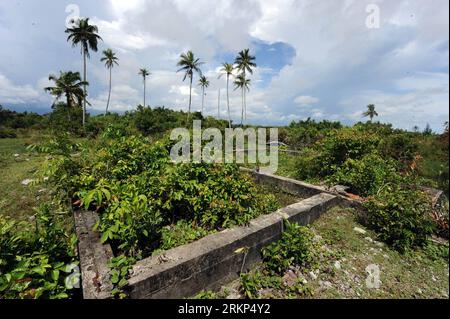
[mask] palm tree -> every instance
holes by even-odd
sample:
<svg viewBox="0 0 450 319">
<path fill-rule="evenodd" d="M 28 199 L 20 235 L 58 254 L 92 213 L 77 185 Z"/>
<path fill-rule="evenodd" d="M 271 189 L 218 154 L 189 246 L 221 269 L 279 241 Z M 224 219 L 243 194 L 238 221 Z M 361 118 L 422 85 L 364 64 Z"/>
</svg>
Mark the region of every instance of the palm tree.
<svg viewBox="0 0 450 319">
<path fill-rule="evenodd" d="M 364 118 L 365 117 L 369 117 L 371 122 L 372 122 L 373 117 L 378 116 L 378 114 L 375 109 L 375 105 L 373 104 L 369 104 L 367 107 L 367 111 L 363 113 Z"/>
<path fill-rule="evenodd" d="M 84 88 L 83 111 L 83 117 L 82 119 L 83 127 L 85 126 L 86 108 L 86 101 L 87 93 L 86 86 L 87 80 L 86 75 L 87 71 L 86 58 L 90 58 L 89 49 L 95 52 L 99 51 L 98 50 L 98 41 L 103 39 L 97 34 L 98 30 L 97 26 L 89 24 L 89 17 L 84 19 L 79 19 L 77 23 L 74 27 L 68 28 L 64 31 L 69 34 L 67 41 L 71 41 L 73 47 L 80 45 L 83 56 L 84 67 L 83 72 L 83 82 L 85 82 Z"/>
<path fill-rule="evenodd" d="M 198 58 L 196 59 L 192 51 L 189 51 L 180 55 L 180 59 L 176 66 L 182 67 L 176 72 L 185 71 L 183 81 L 185 81 L 189 76 L 190 84 L 189 106 L 188 111 L 188 120 L 190 115 L 192 98 L 192 85 L 194 72 L 195 72 L 202 76 L 202 73 L 200 69 L 200 65 L 203 64 Z"/>
<path fill-rule="evenodd" d="M 222 65 L 222 69 L 220 70 L 221 74 L 219 75 L 219 79 L 222 75 L 226 75 L 227 83 L 227 104 L 228 114 L 229 128 L 231 128 L 231 119 L 229 101 L 229 80 L 230 76 L 233 76 L 234 67 L 232 64 L 228 63 L 223 63 Z"/>
<path fill-rule="evenodd" d="M 53 106 L 64 96 L 66 100 L 68 117 L 69 122 L 71 120 L 70 115 L 70 111 L 76 104 L 81 107 L 83 101 L 85 97 L 83 87 L 89 84 L 81 80 L 80 72 L 62 72 L 61 70 L 59 77 L 55 75 L 49 75 L 49 81 L 53 81 L 55 84 L 54 86 L 44 88 L 45 91 L 50 93 L 51 95 L 55 96 L 55 100 Z"/>
<path fill-rule="evenodd" d="M 255 62 L 253 61 L 257 58 L 254 56 L 250 55 L 249 50 L 250 49 L 244 49 L 238 53 L 238 55 L 235 60 L 234 64 L 236 65 L 236 69 L 242 73 L 244 82 L 245 82 L 247 78 L 246 75 L 247 72 L 251 74 L 253 74 L 253 69 L 257 66 Z M 246 108 L 246 91 L 244 88 L 243 91 L 243 95 L 242 114 L 245 114 L 244 113 L 244 108 Z M 249 90 L 248 86 L 247 87 L 247 91 L 248 89 Z M 242 123 L 242 118 L 241 120 L 241 125 Z M 246 115 L 246 111 L 245 109 L 245 113 Z M 242 116 L 243 119 L 243 115 Z"/>
<path fill-rule="evenodd" d="M 198 85 L 202 87 L 202 105 L 201 112 L 203 116 L 204 107 L 204 104 L 205 88 L 209 87 L 210 83 L 206 76 L 202 75 L 199 80 L 199 81 Z"/>
<path fill-rule="evenodd" d="M 101 58 L 101 62 L 105 62 L 105 65 L 108 70 L 109 68 L 109 90 L 107 104 L 105 112 L 105 116 L 107 114 L 109 106 L 111 93 L 112 85 L 112 69 L 114 65 L 118 65 L 118 59 L 115 54 L 111 49 L 108 49 L 103 51 L 103 57 Z"/>
<path fill-rule="evenodd" d="M 241 118 L 241 126 L 243 126 L 244 114 L 244 110 L 246 110 L 245 99 L 245 92 L 250 90 L 249 89 L 249 88 L 251 80 L 246 78 L 244 73 L 240 73 L 236 78 L 234 82 L 235 87 L 235 91 L 237 88 L 241 89 L 242 99 Z M 246 114 L 245 117 L 246 119 Z"/>
<path fill-rule="evenodd" d="M 139 76 L 140 74 L 143 78 L 144 90 L 144 103 L 143 105 L 145 108 L 146 104 L 146 77 L 151 75 L 151 74 L 147 69 L 143 68 L 141 68 L 139 72 Z"/>
</svg>

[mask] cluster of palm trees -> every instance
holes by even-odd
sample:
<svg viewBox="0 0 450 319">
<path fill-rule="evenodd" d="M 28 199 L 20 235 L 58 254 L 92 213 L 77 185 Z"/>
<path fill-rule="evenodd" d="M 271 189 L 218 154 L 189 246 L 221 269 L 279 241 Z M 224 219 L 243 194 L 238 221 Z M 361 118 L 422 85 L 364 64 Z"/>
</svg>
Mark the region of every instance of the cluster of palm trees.
<svg viewBox="0 0 450 319">
<path fill-rule="evenodd" d="M 65 96 L 68 112 L 68 118 L 70 122 L 70 110 L 77 106 L 82 106 L 83 111 L 82 120 L 83 127 L 85 127 L 86 117 L 86 105 L 90 103 L 87 100 L 87 87 L 89 83 L 87 80 L 87 59 L 89 59 L 91 51 L 98 52 L 98 42 L 103 40 L 98 34 L 98 27 L 89 23 L 89 18 L 81 18 L 73 26 L 64 30 L 68 34 L 67 41 L 72 43 L 73 47 L 79 46 L 83 57 L 83 79 L 79 72 L 60 72 L 60 76 L 52 75 L 49 76 L 49 80 L 54 82 L 54 86 L 48 87 L 44 89 L 56 98 L 54 104 Z M 245 49 L 238 53 L 234 63 L 223 63 L 220 76 L 226 75 L 228 121 L 231 128 L 231 120 L 229 98 L 229 83 L 231 78 L 234 78 L 235 90 L 240 89 L 242 98 L 241 113 L 241 126 L 247 118 L 246 101 L 246 93 L 250 88 L 251 80 L 246 76 L 253 73 L 253 69 L 257 65 L 254 63 L 255 57 L 249 54 L 249 49 Z M 210 83 L 206 76 L 203 75 L 200 66 L 205 63 L 196 58 L 192 51 L 181 54 L 180 59 L 177 65 L 179 68 L 177 72 L 184 72 L 183 81 L 189 79 L 189 93 L 188 120 L 191 112 L 192 98 L 192 89 L 194 74 L 199 74 L 199 79 L 198 84 L 202 90 L 202 105 L 201 112 L 204 113 L 204 104 L 205 90 L 209 87 Z M 109 86 L 108 97 L 105 112 L 107 114 L 111 99 L 112 81 L 112 70 L 115 65 L 119 65 L 117 55 L 111 49 L 103 50 L 103 55 L 100 61 L 104 62 L 105 66 L 109 71 Z M 139 75 L 143 77 L 144 93 L 144 106 L 146 106 L 146 78 L 151 75 L 149 70 L 145 68 L 140 68 Z"/>
<path fill-rule="evenodd" d="M 249 74 L 253 74 L 253 70 L 256 66 L 255 61 L 256 58 L 249 53 L 249 49 L 245 49 L 238 53 L 234 63 L 230 63 L 226 62 L 222 64 L 219 77 L 226 76 L 227 98 L 227 107 L 229 127 L 231 128 L 231 121 L 229 97 L 229 86 L 230 80 L 233 76 L 234 80 L 235 90 L 240 88 L 241 92 L 242 101 L 241 110 L 241 126 L 242 126 L 247 117 L 246 104 L 246 92 L 249 92 L 251 81 L 247 76 Z M 199 76 L 199 80 L 198 84 L 202 89 L 202 114 L 204 110 L 204 102 L 205 90 L 210 84 L 209 80 L 203 75 L 200 67 L 203 63 L 196 57 L 192 51 L 188 51 L 188 52 L 181 54 L 179 62 L 177 64 L 180 68 L 177 72 L 183 71 L 184 73 L 183 82 L 187 79 L 189 80 L 189 96 L 188 119 L 191 111 L 192 99 L 192 91 L 193 77 L 196 72 Z"/>
</svg>

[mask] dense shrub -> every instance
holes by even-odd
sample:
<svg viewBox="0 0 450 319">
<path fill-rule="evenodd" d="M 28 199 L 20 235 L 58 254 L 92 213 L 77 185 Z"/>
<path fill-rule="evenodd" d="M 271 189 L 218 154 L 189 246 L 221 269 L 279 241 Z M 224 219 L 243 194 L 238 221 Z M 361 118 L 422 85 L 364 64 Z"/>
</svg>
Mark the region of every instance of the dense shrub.
<svg viewBox="0 0 450 319">
<path fill-rule="evenodd" d="M 208 231 L 245 223 L 260 214 L 275 210 L 279 207 L 273 195 L 261 195 L 250 177 L 242 174 L 237 165 L 205 164 L 171 164 L 169 156 L 169 148 L 172 142 L 158 142 L 151 144 L 146 138 L 137 136 L 125 136 L 110 138 L 114 131 L 104 133 L 104 138 L 98 141 L 99 148 L 72 179 L 72 183 L 79 189 L 75 197 L 80 198 L 86 209 L 94 209 L 100 213 L 100 221 L 97 227 L 102 234 L 102 240 L 111 242 L 115 247 L 132 255 L 142 252 L 149 253 L 161 244 L 161 227 L 175 223 L 180 220 L 190 221 Z"/>
<path fill-rule="evenodd" d="M 350 158 L 345 161 L 342 166 L 338 167 L 333 175 L 330 175 L 326 180 L 331 184 L 338 184 L 350 187 L 350 192 L 363 196 L 365 196 L 374 194 L 387 183 L 400 179 L 400 177 L 396 171 L 395 164 L 391 161 L 387 161 L 382 158 L 376 153 L 372 153 L 364 156 L 360 159 L 355 160 Z"/>
<path fill-rule="evenodd" d="M 301 121 L 296 122 L 294 121 L 287 127 L 286 132 L 282 132 L 279 137 L 280 140 L 284 141 L 293 148 L 298 148 L 306 146 L 311 146 L 325 136 L 327 132 L 333 129 L 339 129 L 343 126 L 338 122 L 334 122 L 326 121 L 317 122 L 308 118 L 307 120 Z"/>
<path fill-rule="evenodd" d="M 0 138 L 13 138 L 17 137 L 17 135 L 15 131 L 13 129 L 0 126 Z"/>
<path fill-rule="evenodd" d="M 319 176 L 320 172 L 322 168 L 319 161 L 320 152 L 312 148 L 304 148 L 299 155 L 295 158 L 295 164 L 296 178 L 303 180 L 308 180 L 315 177 Z"/>
<path fill-rule="evenodd" d="M 67 276 L 71 274 L 73 270 L 72 265 L 76 265 L 75 260 L 75 246 L 76 240 L 75 236 L 69 237 L 65 232 L 48 205 L 42 205 L 38 211 L 35 223 L 19 223 L 3 218 L 0 214 L 0 299 L 5 298 L 67 298 L 72 294 L 71 285 L 76 282 L 66 282 Z"/>
<path fill-rule="evenodd" d="M 378 194 L 368 198 L 364 205 L 367 211 L 366 221 L 369 227 L 375 230 L 380 238 L 397 249 L 402 252 L 417 246 L 423 246 L 427 240 L 427 236 L 431 235 L 434 229 L 434 224 L 430 216 L 432 208 L 431 201 L 425 194 L 418 190 L 405 188 L 395 185 L 388 185 L 378 192 Z"/>
<path fill-rule="evenodd" d="M 312 266 L 317 253 L 317 245 L 314 241 L 314 233 L 307 227 L 285 221 L 286 230 L 284 231 L 280 240 L 273 243 L 262 250 L 263 259 L 267 268 L 271 271 L 275 273 L 281 274 L 291 266 L 300 266 L 308 268 Z"/>
<path fill-rule="evenodd" d="M 404 169 L 410 166 L 416 157 L 418 153 L 418 146 L 416 142 L 411 135 L 404 133 L 400 134 L 396 134 L 390 135 L 384 138 L 381 142 L 378 148 L 380 153 L 384 158 L 388 159 L 392 159 L 398 162 L 399 168 Z"/>
<path fill-rule="evenodd" d="M 321 175 L 324 176 L 334 173 L 343 163 L 349 159 L 357 160 L 375 151 L 381 139 L 377 135 L 370 133 L 362 132 L 355 129 L 347 128 L 330 131 L 326 137 L 320 142 L 319 146 L 321 153 L 318 160 L 321 167 Z"/>
</svg>

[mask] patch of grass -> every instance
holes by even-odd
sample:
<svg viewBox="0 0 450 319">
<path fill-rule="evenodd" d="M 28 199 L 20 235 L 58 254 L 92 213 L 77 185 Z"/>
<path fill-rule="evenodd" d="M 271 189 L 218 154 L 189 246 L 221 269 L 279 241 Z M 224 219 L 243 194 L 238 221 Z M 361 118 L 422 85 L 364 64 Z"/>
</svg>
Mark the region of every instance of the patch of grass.
<svg viewBox="0 0 450 319">
<path fill-rule="evenodd" d="M 366 233 L 362 234 L 354 230 L 355 226 L 364 230 L 362 225 L 357 222 L 358 216 L 354 211 L 347 209 L 335 209 L 322 216 L 313 226 L 313 229 L 325 239 L 328 250 L 340 253 L 339 270 L 334 267 L 333 262 L 324 263 L 317 280 L 312 281 L 316 298 L 448 298 L 449 288 L 449 282 L 448 245 L 437 244 L 430 241 L 425 248 L 415 250 L 406 254 L 402 254 L 375 240 L 377 236 L 374 232 L 365 229 Z M 366 268 L 371 265 L 379 268 L 381 281 L 379 289 L 369 288 L 365 285 L 369 274 Z M 321 288 L 320 281 L 332 283 L 328 289 Z M 330 274 L 325 271 L 329 267 L 335 268 L 334 274 Z"/>
<path fill-rule="evenodd" d="M 41 203 L 48 201 L 48 196 L 44 190 L 39 191 L 38 187 L 30 185 L 26 186 L 20 183 L 26 179 L 33 179 L 33 175 L 41 166 L 45 158 L 41 155 L 37 155 L 27 152 L 26 145 L 30 143 L 29 139 L 23 138 L 16 138 L 14 139 L 0 139 L 0 175 L 2 180 L 0 190 L 0 214 L 19 220 L 23 220 L 35 214 L 34 210 Z"/>
</svg>

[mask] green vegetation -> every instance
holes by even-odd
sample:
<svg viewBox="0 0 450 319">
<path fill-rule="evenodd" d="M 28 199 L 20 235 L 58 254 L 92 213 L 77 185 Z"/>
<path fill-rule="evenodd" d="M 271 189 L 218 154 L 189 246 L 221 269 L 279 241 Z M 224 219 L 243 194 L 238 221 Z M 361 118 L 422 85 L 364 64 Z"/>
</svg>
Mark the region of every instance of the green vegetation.
<svg viewBox="0 0 450 319">
<path fill-rule="evenodd" d="M 404 254 L 377 241 L 378 234 L 360 224 L 360 214 L 350 209 L 336 208 L 319 218 L 310 228 L 303 227 L 293 224 L 287 230 L 288 234 L 262 251 L 263 261 L 247 273 L 242 273 L 239 279 L 215 291 L 204 291 L 193 298 L 224 298 L 232 296 L 234 298 L 312 298 L 317 299 L 340 298 L 448 298 L 449 293 L 448 270 L 448 243 L 437 243 L 429 240 L 424 246 Z M 373 269 L 379 269 L 379 282 L 375 285 L 375 281 L 371 276 Z M 287 256 L 289 267 L 277 254 Z M 298 249 L 297 242 L 301 242 L 302 249 Z"/>
<path fill-rule="evenodd" d="M 0 216 L 0 298 L 46 298 L 55 299 L 68 298 L 73 292 L 67 280 L 77 262 L 75 256 L 76 237 L 67 234 L 58 220 L 58 216 L 53 213 L 49 205 L 42 204 L 38 209 L 34 222 L 24 222 L 18 223 L 11 219 Z"/>
<path fill-rule="evenodd" d="M 0 298 L 77 298 L 77 291 L 67 280 L 77 263 L 72 217 L 73 210 L 94 210 L 100 218 L 94 229 L 101 233 L 101 241 L 112 245 L 115 255 L 110 264 L 114 295 L 124 299 L 130 267 L 139 259 L 198 239 L 220 230 L 237 225 L 245 226 L 254 218 L 297 200 L 276 189 L 260 187 L 235 164 L 173 164 L 168 153 L 173 143 L 168 138 L 169 130 L 178 127 L 192 128 L 192 120 L 202 120 L 203 128 L 215 127 L 222 131 L 232 127 L 229 99 L 229 82 L 231 77 L 242 98 L 240 127 L 246 120 L 246 95 L 249 90 L 256 58 L 246 49 L 239 52 L 233 63 L 224 63 L 221 72 L 226 75 L 228 122 L 203 115 L 205 90 L 210 83 L 199 68 L 203 64 L 191 51 L 181 54 L 177 65 L 189 82 L 190 92 L 187 113 L 163 107 L 148 107 L 146 99 L 146 79 L 151 73 L 143 67 L 138 73 L 143 79 L 143 105 L 122 115 L 109 113 L 112 84 L 112 69 L 119 59 L 111 49 L 105 50 L 101 59 L 109 71 L 109 93 L 104 115 L 87 115 L 87 58 L 98 49 L 98 28 L 85 17 L 66 30 L 72 46 L 80 46 L 83 57 L 83 79 L 79 72 L 67 71 L 48 77 L 55 84 L 44 89 L 55 98 L 51 113 L 43 115 L 13 112 L 0 106 L 0 172 L 3 179 L 0 194 Z M 446 266 L 448 279 L 448 247 L 429 242 L 432 235 L 448 235 L 448 202 L 439 203 L 442 214 L 422 186 L 438 187 L 449 193 L 448 122 L 442 135 L 434 134 L 428 124 L 423 133 L 400 130 L 372 120 L 379 115 L 371 103 L 364 114 L 370 121 L 349 126 L 337 122 L 305 120 L 280 128 L 279 139 L 295 151 L 280 155 L 280 174 L 328 186 L 339 184 L 349 187 L 350 194 L 362 200 L 365 214 L 357 218 L 346 211 L 327 224 L 318 223 L 315 230 L 288 223 L 281 239 L 262 250 L 263 264 L 248 273 L 240 275 L 240 288 L 247 298 L 272 297 L 287 298 L 316 296 L 318 285 L 308 284 L 307 276 L 316 277 L 321 273 L 328 284 L 319 284 L 319 296 L 409 297 L 418 286 L 427 297 L 441 297 L 449 286 L 441 283 Z M 352 228 L 360 221 L 372 237 L 384 241 L 390 247 L 381 249 L 384 259 L 376 255 L 369 256 L 385 270 L 387 280 L 401 282 L 400 288 L 391 286 L 378 292 L 366 291 L 357 281 L 356 286 L 342 286 L 342 279 L 335 280 L 340 286 L 334 290 L 328 289 L 340 268 L 329 263 L 349 261 L 349 266 L 360 271 L 360 263 L 370 261 L 361 257 L 368 244 L 356 236 Z M 202 112 L 191 112 L 193 78 L 196 73 L 200 78 L 198 84 L 202 89 Z M 439 291 L 425 284 L 428 271 L 437 277 Z M 210 298 L 221 295 L 204 291 L 197 297 Z M 323 234 L 325 241 L 317 237 L 316 231 Z"/>
</svg>

